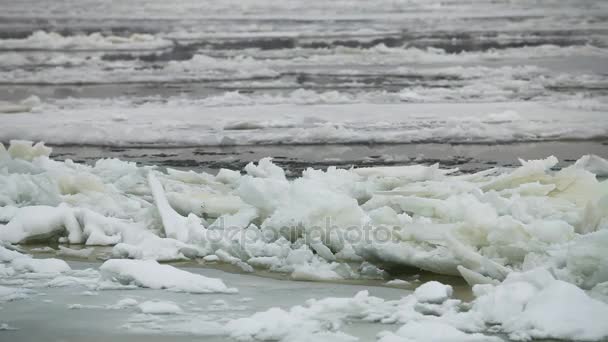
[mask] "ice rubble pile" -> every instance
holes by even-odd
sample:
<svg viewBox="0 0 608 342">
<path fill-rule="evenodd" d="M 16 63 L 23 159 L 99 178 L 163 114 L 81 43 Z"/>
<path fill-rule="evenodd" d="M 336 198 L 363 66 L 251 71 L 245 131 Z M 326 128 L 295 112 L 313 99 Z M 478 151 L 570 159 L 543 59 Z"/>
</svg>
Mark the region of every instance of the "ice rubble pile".
<svg viewBox="0 0 608 342">
<path fill-rule="evenodd" d="M 292 341 L 354 341 L 358 339 L 342 331 L 346 324 L 353 320 L 402 325 L 395 331 L 383 331 L 377 336 L 380 342 L 401 341 L 503 341 L 495 334 L 504 334 L 514 340 L 528 340 L 532 338 L 550 338 L 598 341 L 608 337 L 608 327 L 603 323 L 608 311 L 608 304 L 592 297 L 575 285 L 556 279 L 548 270 L 539 268 L 521 273 L 512 271 L 500 285 L 485 284 L 473 286 L 475 298 L 470 304 L 452 298 L 453 288 L 435 281 L 427 282 L 399 300 L 387 300 L 370 296 L 365 290 L 350 298 L 326 298 L 307 302 L 289 309 L 272 308 L 242 317 L 229 319 L 222 323 L 208 320 L 205 315 L 187 313 L 174 302 L 148 301 L 140 303 L 130 298 L 123 299 L 114 304 L 98 305 L 70 304 L 69 309 L 136 310 L 135 319 L 123 327 L 146 333 L 168 330 L 172 333 L 191 333 L 228 336 L 238 341 L 267 340 Z M 135 260 L 113 259 L 106 261 L 98 270 L 72 270 L 64 261 L 56 259 L 35 259 L 7 247 L 0 246 L 0 302 L 26 299 L 39 294 L 30 288 L 69 286 L 85 286 L 92 290 L 130 288 L 106 282 L 110 279 L 151 288 L 200 293 L 211 292 L 206 290 L 200 291 L 199 286 L 216 287 L 221 281 L 186 272 L 151 260 Z M 142 319 L 141 315 L 180 315 L 175 320 Z M 594 293 L 606 302 L 608 291 Z M 228 292 L 222 282 L 217 292 Z"/>
<path fill-rule="evenodd" d="M 0 302 L 26 299 L 38 294 L 34 289 L 44 287 L 58 287 L 78 285 L 93 287 L 104 287 L 108 288 L 112 287 L 108 281 L 101 285 L 99 274 L 97 271 L 91 269 L 85 270 L 72 270 L 70 266 L 63 260 L 53 258 L 41 259 L 37 259 L 22 253 L 14 247 L 9 245 L 4 246 L 0 241 Z"/>
<path fill-rule="evenodd" d="M 229 322 L 226 327 L 231 337 L 240 340 L 265 340 L 296 341 L 325 340 L 354 341 L 358 339 L 339 331 L 348 320 L 359 320 L 389 324 L 403 324 L 396 332 L 384 331 L 379 334 L 379 342 L 434 341 L 478 341 L 497 342 L 504 341 L 495 334 L 504 334 L 513 340 L 528 340 L 532 338 L 552 338 L 572 340 L 600 340 L 608 336 L 608 327 L 603 323 L 608 311 L 608 305 L 590 297 L 581 289 L 569 283 L 555 279 L 546 269 L 536 269 L 523 273 L 510 273 L 503 283 L 497 286 L 487 284 L 474 286 L 475 300 L 468 304 L 451 298 L 452 287 L 436 282 L 428 282 L 417 288 L 414 293 L 399 300 L 389 301 L 370 296 L 366 291 L 360 292 L 351 298 L 329 298 L 308 301 L 305 306 L 296 306 L 287 310 L 275 308 Z"/>
<path fill-rule="evenodd" d="M 36 291 L 28 290 L 34 288 L 74 286 L 84 286 L 91 290 L 102 290 L 141 287 L 155 289 L 163 289 L 176 292 L 201 293 L 237 293 L 237 289 L 227 287 L 222 280 L 188 272 L 169 265 L 162 265 L 153 260 L 140 260 L 110 259 L 103 263 L 98 270 L 93 269 L 73 270 L 64 260 L 52 258 L 38 259 L 24 253 L 13 246 L 0 244 L 0 302 L 27 298 Z M 20 286 L 17 288 L 7 286 Z"/>
<path fill-rule="evenodd" d="M 260 268 L 289 273 L 296 279 L 338 279 L 382 276 L 383 272 L 373 265 L 412 266 L 443 274 L 462 275 L 470 284 L 497 284 L 514 271 L 525 271 L 540 267 L 550 270 L 557 278 L 589 290 L 608 281 L 608 255 L 604 247 L 608 242 L 608 181 L 598 181 L 592 172 L 605 173 L 606 161 L 594 156 L 585 157 L 573 166 L 557 171 L 550 170 L 557 162 L 556 158 L 522 162 L 520 167 L 506 170 L 492 169 L 473 174 L 462 174 L 432 166 L 377 167 L 346 170 L 330 168 L 326 171 L 308 169 L 298 178 L 288 181 L 283 170 L 268 159 L 245 166 L 245 173 L 223 169 L 216 175 L 144 167 L 114 159 L 101 159 L 91 166 L 49 159 L 51 149 L 41 144 L 14 140 L 8 148 L 0 147 L 0 239 L 11 244 L 56 239 L 65 244 L 112 245 L 114 257 L 162 260 L 193 258 L 231 263 L 247 271 Z M 361 262 L 361 268 L 352 267 L 353 262 Z"/>
</svg>

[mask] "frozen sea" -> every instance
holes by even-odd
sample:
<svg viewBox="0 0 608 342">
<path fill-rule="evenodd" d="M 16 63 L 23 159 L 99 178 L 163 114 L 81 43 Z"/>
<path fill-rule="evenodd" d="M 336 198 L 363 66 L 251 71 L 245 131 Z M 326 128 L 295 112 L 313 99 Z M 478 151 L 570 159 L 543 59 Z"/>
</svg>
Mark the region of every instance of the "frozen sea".
<svg viewBox="0 0 608 342">
<path fill-rule="evenodd" d="M 608 315 L 608 113 L 608 2 L 597 0 L 377 0 L 373 1 L 165 0 L 0 0 L 0 185 L 0 340 L 13 341 L 194 341 L 397 341 L 606 340 L 608 331 L 598 318 Z M 152 264 L 107 264 L 107 260 L 157 261 L 171 270 Z M 373 233 L 370 239 L 341 241 L 352 231 Z M 389 233 L 389 242 L 373 232 Z"/>
</svg>

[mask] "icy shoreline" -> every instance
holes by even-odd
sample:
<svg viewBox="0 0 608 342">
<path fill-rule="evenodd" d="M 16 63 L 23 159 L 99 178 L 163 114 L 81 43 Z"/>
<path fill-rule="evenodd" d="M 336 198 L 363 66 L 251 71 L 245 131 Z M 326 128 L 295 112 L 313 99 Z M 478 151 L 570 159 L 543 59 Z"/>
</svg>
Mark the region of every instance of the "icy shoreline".
<svg viewBox="0 0 608 342">
<path fill-rule="evenodd" d="M 149 166 L 141 167 L 114 159 L 99 160 L 93 167 L 48 159 L 51 150 L 42 144 L 14 141 L 1 158 L 4 169 L 0 238 L 12 244 L 46 240 L 89 245 L 114 245 L 113 256 L 141 259 L 172 260 L 203 258 L 231 263 L 245 271 L 251 271 L 253 267 L 288 273 L 298 279 L 356 279 L 362 277 L 381 277 L 383 271 L 366 262 L 411 266 L 442 274 L 461 275 L 468 279 L 491 279 L 500 281 L 511 271 L 544 266 L 554 270 L 559 278 L 589 289 L 604 281 L 601 261 L 590 270 L 585 259 L 591 257 L 586 251 L 605 238 L 607 181 L 599 182 L 592 172 L 605 177 L 608 161 L 594 156 L 583 157 L 574 165 L 556 172 L 549 169 L 557 163 L 556 157 L 522 163 L 521 167 L 513 169 L 491 169 L 472 174 L 451 175 L 456 169 L 441 169 L 436 166 L 373 167 L 344 170 L 330 167 L 326 172 L 307 168 L 299 179 L 287 180 L 284 170 L 267 159 L 245 166 L 246 175 L 224 168 L 216 175 L 168 169 L 162 173 Z M 357 271 L 344 263 L 350 261 L 363 262 Z"/>
<path fill-rule="evenodd" d="M 19 0 L 0 4 L 0 340 L 82 342 L 238 341 L 335 342 L 608 341 L 608 120 L 608 1 L 594 0 L 374 0 L 222 0 L 53 0 Z"/>
<path fill-rule="evenodd" d="M 89 292 L 142 287 L 194 293 L 216 292 L 233 294 L 239 291 L 221 280 L 196 275 L 155 261 L 198 260 L 203 263 L 224 262 L 248 273 L 260 269 L 289 274 L 295 280 L 385 279 L 391 264 L 418 268 L 441 274 L 460 275 L 472 286 L 475 298 L 470 304 L 452 298 L 452 286 L 425 282 L 414 294 L 398 300 L 387 300 L 360 293 L 351 298 L 327 298 L 290 308 L 264 307 L 248 316 L 238 315 L 232 320 L 201 319 L 182 304 L 154 301 L 119 303 L 112 307 L 75 305 L 72 309 L 95 310 L 140 310 L 126 329 L 148 333 L 208 334 L 244 340 L 292 340 L 296 337 L 354 340 L 340 329 L 349 320 L 404 324 L 399 330 L 379 333 L 380 341 L 399 341 L 420 338 L 420 331 L 443 331 L 436 339 L 499 341 L 496 333 L 506 334 L 510 339 L 547 338 L 602 340 L 608 333 L 598 320 L 608 312 L 606 287 L 608 258 L 603 250 L 608 237 L 608 181 L 595 178 L 608 172 L 608 161 L 596 156 L 583 156 L 574 165 L 552 172 L 556 157 L 522 162 L 519 168 L 494 168 L 471 174 L 454 174 L 455 170 L 423 165 L 318 170 L 306 169 L 299 178 L 287 180 L 284 170 L 266 158 L 246 166 L 243 173 L 222 168 L 217 175 L 144 166 L 115 159 L 103 159 L 91 166 L 50 160 L 51 149 L 40 143 L 13 141 L 8 148 L 0 147 L 0 238 L 6 245 L 50 240 L 61 244 L 59 255 L 86 257 L 92 252 L 65 247 L 74 244 L 112 246 L 112 258 L 96 269 L 76 271 L 60 259 L 35 259 L 2 247 L 2 294 L 6 300 L 28 299 L 40 287 L 85 287 Z M 179 320 L 157 321 L 158 315 L 176 316 Z"/>
<path fill-rule="evenodd" d="M 608 335 L 602 319 L 608 311 L 605 294 L 590 292 L 595 299 L 573 285 L 557 280 L 546 270 L 537 269 L 522 273 L 511 273 L 501 285 L 477 285 L 473 287 L 475 297 L 470 303 L 452 298 L 452 287 L 433 281 L 422 283 L 413 292 L 374 287 L 368 287 L 314 283 L 301 286 L 295 283 L 193 268 L 179 269 L 166 265 L 167 271 L 147 273 L 147 282 L 128 282 L 107 273 L 108 266 L 122 265 L 124 274 L 142 274 L 150 270 L 135 265 L 152 262 L 114 259 L 103 264 L 76 262 L 65 263 L 57 259 L 36 259 L 0 246 L 0 256 L 3 275 L 0 279 L 0 301 L 3 305 L 2 312 L 11 313 L 10 317 L 0 315 L 1 331 L 15 341 L 27 340 L 37 336 L 36 330 L 56 337 L 75 338 L 72 325 L 82 333 L 125 341 L 136 341 L 143 338 L 154 341 L 163 336 L 188 341 L 203 337 L 210 341 L 311 341 L 367 341 L 375 338 L 379 341 L 515 341 L 552 338 L 582 341 L 600 341 Z M 185 278 L 198 279 L 210 285 L 208 275 L 222 278 L 225 282 L 239 287 L 239 295 L 234 292 L 200 295 L 195 283 Z M 33 318 L 46 322 L 32 330 L 29 320 Z M 154 285 L 168 282 L 185 287 L 179 289 Z M 289 290 L 290 296 L 276 297 L 273 293 Z M 56 320 L 57 316 L 70 317 L 71 324 Z M 107 324 L 115 324 L 118 329 L 103 331 Z M 54 324 L 66 330 L 58 331 Z"/>
</svg>

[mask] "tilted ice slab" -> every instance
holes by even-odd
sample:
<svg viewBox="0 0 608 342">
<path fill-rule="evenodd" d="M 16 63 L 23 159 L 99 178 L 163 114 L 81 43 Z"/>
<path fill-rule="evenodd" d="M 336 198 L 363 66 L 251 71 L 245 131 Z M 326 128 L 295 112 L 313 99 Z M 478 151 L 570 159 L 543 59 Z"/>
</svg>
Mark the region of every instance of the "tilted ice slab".
<svg viewBox="0 0 608 342">
<path fill-rule="evenodd" d="M 153 260 L 128 260 L 112 259 L 107 261 L 100 267 L 100 271 L 103 277 L 123 283 L 128 284 L 134 284 L 143 287 L 155 289 L 166 289 L 178 292 L 205 293 L 212 293 L 216 292 L 227 293 L 233 293 L 238 291 L 232 288 L 228 288 L 220 279 L 211 278 L 181 270 L 170 265 L 162 265 Z"/>
</svg>

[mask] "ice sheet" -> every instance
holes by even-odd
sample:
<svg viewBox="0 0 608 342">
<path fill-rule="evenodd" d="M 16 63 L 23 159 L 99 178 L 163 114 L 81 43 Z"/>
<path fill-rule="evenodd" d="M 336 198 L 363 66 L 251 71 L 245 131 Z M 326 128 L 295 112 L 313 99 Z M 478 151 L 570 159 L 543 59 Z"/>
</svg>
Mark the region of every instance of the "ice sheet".
<svg viewBox="0 0 608 342">
<path fill-rule="evenodd" d="M 601 139 L 608 136 L 608 121 L 604 120 L 604 112 L 561 106 L 559 102 L 458 103 L 398 104 L 380 104 L 368 103 L 304 105 L 282 104 L 273 105 L 261 104 L 226 106 L 206 106 L 197 101 L 176 101 L 161 103 L 134 104 L 129 101 L 71 101 L 40 106 L 33 112 L 2 116 L 0 135 L 3 139 L 42 139 L 50 144 L 78 144 L 112 146 L 200 146 L 273 144 L 406 143 L 426 142 L 449 143 L 482 143 Z"/>
</svg>

